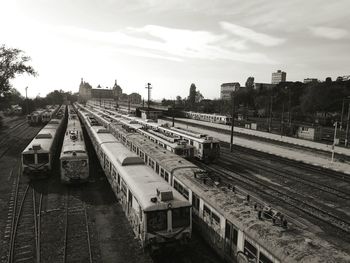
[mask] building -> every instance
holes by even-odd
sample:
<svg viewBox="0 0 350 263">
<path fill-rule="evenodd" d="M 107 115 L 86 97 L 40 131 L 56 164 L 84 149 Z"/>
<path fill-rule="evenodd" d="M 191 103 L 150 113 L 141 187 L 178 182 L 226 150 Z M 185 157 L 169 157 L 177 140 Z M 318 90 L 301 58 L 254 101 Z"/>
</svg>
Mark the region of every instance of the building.
<svg viewBox="0 0 350 263">
<path fill-rule="evenodd" d="M 286 82 L 286 72 L 280 71 L 282 70 L 277 70 L 277 72 L 273 72 L 272 75 L 271 85 L 272 84 L 279 84 L 281 82 Z"/>
<path fill-rule="evenodd" d="M 132 93 L 128 96 L 129 98 L 129 100 L 131 104 L 141 104 L 142 100 L 141 95 L 137 93 Z"/>
<path fill-rule="evenodd" d="M 135 104 L 140 104 L 141 102 L 141 97 L 142 96 L 137 93 L 133 93 L 129 95 L 124 93 L 123 92 L 121 87 L 117 84 L 117 80 L 116 79 L 114 85 L 111 89 L 105 88 L 105 89 L 100 87 L 100 85 L 99 84 L 97 88 L 92 88 L 92 87 L 89 83 L 84 81 L 82 77 L 81 82 L 79 88 L 79 102 L 86 102 L 87 100 L 94 99 L 111 99 L 120 102 L 124 102 L 128 103 L 130 100 L 130 103 Z"/>
<path fill-rule="evenodd" d="M 264 83 L 254 83 L 254 89 L 258 91 L 259 92 L 265 91 L 267 90 L 271 90 L 274 86 L 275 88 L 276 84 Z"/>
<path fill-rule="evenodd" d="M 240 89 L 240 83 L 238 82 L 234 82 L 232 83 L 225 83 L 221 84 L 221 86 L 220 99 L 227 100 L 231 99 L 231 93 Z"/>
<path fill-rule="evenodd" d="M 311 83 L 317 83 L 320 81 L 316 78 L 307 78 L 305 79 L 304 80 L 304 84 Z"/>
</svg>

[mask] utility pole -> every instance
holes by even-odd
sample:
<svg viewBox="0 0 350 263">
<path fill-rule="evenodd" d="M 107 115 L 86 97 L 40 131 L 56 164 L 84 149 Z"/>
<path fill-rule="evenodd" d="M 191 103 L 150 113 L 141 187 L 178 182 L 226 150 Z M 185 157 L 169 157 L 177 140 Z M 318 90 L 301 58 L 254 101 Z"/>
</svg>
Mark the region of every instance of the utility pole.
<svg viewBox="0 0 350 263">
<path fill-rule="evenodd" d="M 281 136 L 283 136 L 284 121 L 284 104 L 283 102 L 282 108 L 281 123 L 281 129 L 280 127 Z"/>
<path fill-rule="evenodd" d="M 336 141 L 336 136 L 338 123 L 337 120 L 334 124 L 335 128 L 334 134 L 334 138 L 332 148 L 332 152 L 331 161 L 333 164 L 334 158 L 335 149 Z"/>
<path fill-rule="evenodd" d="M 150 102 L 151 92 L 152 86 L 151 88 L 151 83 L 147 83 L 147 85 L 146 89 L 148 89 L 148 111 L 150 107 Z"/>
<path fill-rule="evenodd" d="M 340 124 L 340 130 L 342 130 L 343 124 L 343 119 L 344 111 L 344 107 L 345 99 L 343 99 L 342 102 L 341 119 Z"/>
<path fill-rule="evenodd" d="M 348 145 L 349 128 L 350 116 L 350 100 L 349 102 L 348 107 L 347 122 L 346 127 L 345 142 L 345 147 L 349 146 Z"/>
<path fill-rule="evenodd" d="M 272 126 L 271 128 L 272 122 L 272 108 L 273 98 L 271 93 L 270 99 L 270 103 L 269 116 L 269 132 L 271 132 Z"/>
<path fill-rule="evenodd" d="M 175 125 L 175 100 L 173 100 L 172 115 L 172 127 L 176 126 Z"/>
<path fill-rule="evenodd" d="M 26 114 L 29 114 L 28 100 L 27 96 L 27 92 L 28 86 L 25 88 L 26 94 Z"/>
<path fill-rule="evenodd" d="M 231 118 L 232 116 L 231 126 L 231 130 L 230 145 L 230 152 L 233 152 L 233 140 L 234 124 L 234 116 L 235 112 L 234 105 L 234 96 L 232 91 L 231 95 L 232 99 L 232 111 Z"/>
<path fill-rule="evenodd" d="M 291 127 L 292 120 L 291 111 L 291 94 L 290 87 L 288 87 L 289 97 L 289 127 Z"/>
</svg>

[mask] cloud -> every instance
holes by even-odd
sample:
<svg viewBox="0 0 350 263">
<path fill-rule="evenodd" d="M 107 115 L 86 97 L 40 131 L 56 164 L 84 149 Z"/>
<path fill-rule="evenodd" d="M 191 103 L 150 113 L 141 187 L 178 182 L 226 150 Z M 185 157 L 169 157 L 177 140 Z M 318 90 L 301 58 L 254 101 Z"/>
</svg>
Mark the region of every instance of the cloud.
<svg viewBox="0 0 350 263">
<path fill-rule="evenodd" d="M 345 38 L 348 36 L 348 31 L 344 29 L 339 28 L 327 27 L 309 27 L 310 31 L 316 36 L 333 40 L 337 40 Z"/>
<path fill-rule="evenodd" d="M 130 55 L 155 58 L 176 61 L 182 61 L 185 59 L 199 59 L 214 60 L 218 59 L 225 60 L 238 61 L 256 64 L 273 64 L 277 63 L 262 53 L 254 52 L 237 52 L 248 49 L 244 41 L 236 40 L 225 34 L 216 34 L 206 31 L 199 31 L 184 29 L 171 28 L 154 25 L 148 25 L 138 28 L 127 28 L 123 30 L 111 32 L 105 32 L 83 29 L 75 27 L 57 27 L 61 34 L 67 34 L 72 38 L 78 37 L 84 42 L 95 43 L 99 45 L 108 45 L 109 49 L 114 49 L 118 52 L 122 52 Z"/>
<path fill-rule="evenodd" d="M 286 41 L 285 40 L 285 39 L 274 37 L 266 34 L 260 33 L 257 32 L 251 29 L 227 22 L 222 21 L 220 24 L 223 29 L 245 40 L 248 40 L 259 44 L 265 46 L 276 46 L 281 44 Z"/>
</svg>

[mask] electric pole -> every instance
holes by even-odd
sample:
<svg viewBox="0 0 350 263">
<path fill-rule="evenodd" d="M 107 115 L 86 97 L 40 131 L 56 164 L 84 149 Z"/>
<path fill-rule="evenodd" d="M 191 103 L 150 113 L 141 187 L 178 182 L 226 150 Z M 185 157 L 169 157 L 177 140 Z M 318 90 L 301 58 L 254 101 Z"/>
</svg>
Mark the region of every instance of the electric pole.
<svg viewBox="0 0 350 263">
<path fill-rule="evenodd" d="M 231 95 L 232 99 L 232 111 L 231 118 L 232 116 L 231 126 L 231 130 L 230 145 L 230 152 L 233 152 L 233 140 L 234 124 L 234 116 L 235 112 L 234 105 L 234 96 L 232 91 Z"/>
<path fill-rule="evenodd" d="M 349 100 L 348 109 L 347 121 L 346 128 L 345 143 L 345 147 L 349 146 L 348 145 L 349 128 L 350 114 L 350 102 Z"/>
<path fill-rule="evenodd" d="M 27 92 L 28 86 L 25 88 L 26 94 L 26 114 L 29 114 L 28 100 L 27 96 Z"/>
</svg>

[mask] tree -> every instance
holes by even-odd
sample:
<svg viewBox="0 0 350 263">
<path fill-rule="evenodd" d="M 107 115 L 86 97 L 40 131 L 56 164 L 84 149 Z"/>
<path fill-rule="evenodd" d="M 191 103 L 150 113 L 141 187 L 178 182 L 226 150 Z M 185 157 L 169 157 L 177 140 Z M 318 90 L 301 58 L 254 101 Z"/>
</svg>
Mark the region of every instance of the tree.
<svg viewBox="0 0 350 263">
<path fill-rule="evenodd" d="M 245 82 L 245 87 L 248 89 L 254 89 L 254 77 L 250 76 L 249 78 L 248 76 L 246 83 Z"/>
<path fill-rule="evenodd" d="M 199 92 L 201 91 L 196 91 L 195 98 L 195 103 L 198 103 L 204 99 L 204 96 Z"/>
<path fill-rule="evenodd" d="M 190 87 L 189 98 L 188 96 L 188 101 L 192 107 L 194 105 L 196 97 L 196 87 L 194 83 L 192 83 Z"/>
<path fill-rule="evenodd" d="M 331 83 L 332 82 L 332 78 L 331 77 L 327 77 L 325 80 L 326 83 Z"/>
<path fill-rule="evenodd" d="M 6 93 L 10 92 L 11 88 L 10 80 L 15 78 L 16 75 L 26 73 L 30 75 L 36 76 L 37 73 L 32 66 L 26 64 L 30 59 L 30 57 L 24 55 L 22 50 L 17 49 L 13 48 L 8 48 L 4 45 L 0 45 L 0 99 L 4 97 Z"/>
</svg>

